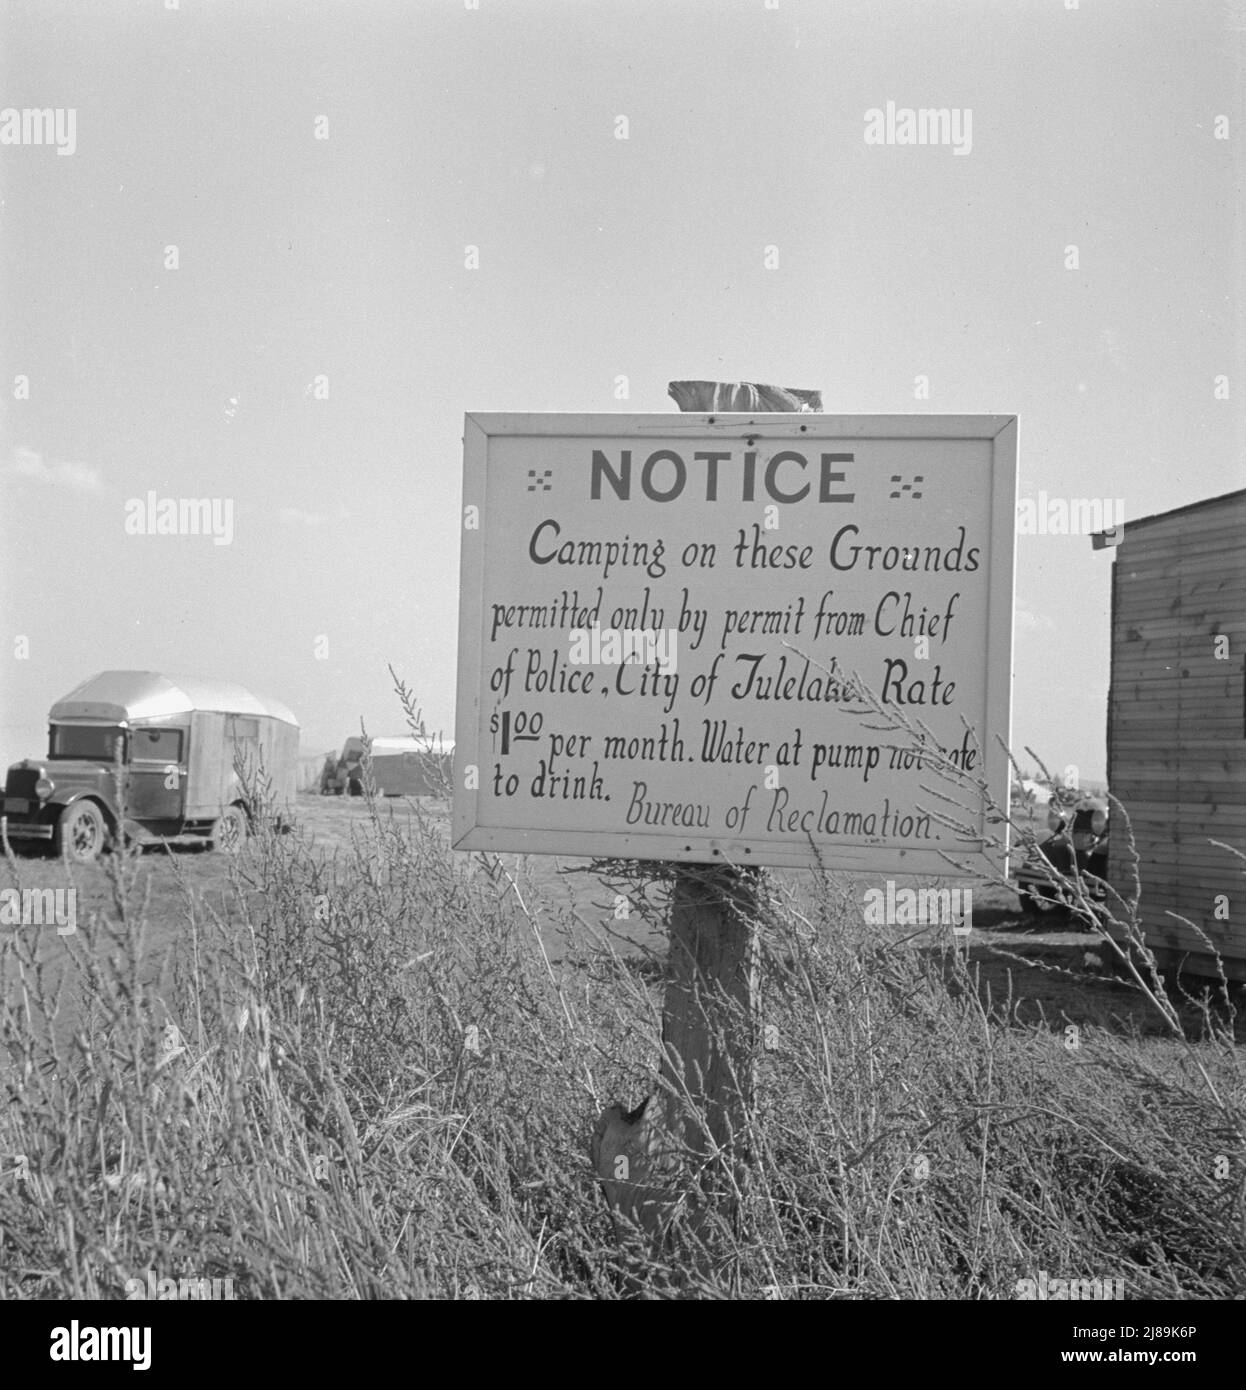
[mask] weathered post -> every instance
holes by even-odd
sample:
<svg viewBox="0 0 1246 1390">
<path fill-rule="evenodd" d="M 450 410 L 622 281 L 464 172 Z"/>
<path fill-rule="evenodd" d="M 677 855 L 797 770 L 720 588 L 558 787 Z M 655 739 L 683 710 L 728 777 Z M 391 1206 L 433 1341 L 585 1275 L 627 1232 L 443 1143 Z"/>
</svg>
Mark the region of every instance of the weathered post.
<svg viewBox="0 0 1246 1390">
<path fill-rule="evenodd" d="M 661 1253 L 681 1196 L 687 1211 L 686 1231 L 696 1242 L 706 1229 L 706 1217 L 734 1220 L 736 1191 L 743 1185 L 748 1169 L 747 1134 L 753 1102 L 758 974 L 756 923 L 758 869 L 709 864 L 676 868 L 671 906 L 669 962 L 662 1031 L 660 1089 L 629 1115 L 612 1105 L 600 1117 L 592 1145 L 593 1162 L 615 1217 L 640 1230 L 651 1255 Z M 669 384 L 669 393 L 683 412 L 792 412 L 821 410 L 820 393 L 744 383 L 682 381 Z"/>
</svg>

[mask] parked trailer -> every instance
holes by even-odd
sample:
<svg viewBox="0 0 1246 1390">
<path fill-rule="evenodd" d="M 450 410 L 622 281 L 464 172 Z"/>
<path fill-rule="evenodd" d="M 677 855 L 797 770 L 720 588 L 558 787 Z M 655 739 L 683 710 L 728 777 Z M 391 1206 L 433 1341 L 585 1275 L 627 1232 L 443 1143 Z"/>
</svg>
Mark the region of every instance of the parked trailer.
<svg viewBox="0 0 1246 1390">
<path fill-rule="evenodd" d="M 372 774 L 379 795 L 394 796 L 444 796 L 452 782 L 453 745 L 428 737 L 374 738 L 371 749 Z"/>
<path fill-rule="evenodd" d="M 1238 905 L 1243 894 L 1243 860 L 1211 841 L 1243 848 L 1246 838 L 1246 489 L 1139 520 L 1094 538 L 1095 549 L 1116 545 L 1112 590 L 1111 681 L 1108 732 L 1108 783 L 1127 813 L 1138 856 L 1139 910 L 1146 941 L 1164 966 L 1179 966 L 1192 974 L 1215 975 L 1215 949 L 1229 979 L 1246 980 L 1246 926 Z M 1111 836 L 1108 881 L 1128 898 L 1134 870 L 1123 823 Z"/>
<path fill-rule="evenodd" d="M 335 749 L 324 753 L 312 754 L 300 754 L 298 762 L 297 789 L 300 793 L 307 792 L 314 792 L 320 789 L 327 765 L 331 770 L 336 764 L 337 755 Z"/>
<path fill-rule="evenodd" d="M 106 671 L 89 679 L 51 706 L 47 758 L 23 761 L 8 768 L 3 803 L 3 827 L 10 841 L 50 842 L 58 853 L 80 861 L 93 860 L 122 829 L 117 780 L 118 756 L 124 784 L 125 836 L 140 843 L 193 837 L 229 853 L 238 850 L 261 813 L 279 819 L 289 814 L 297 786 L 299 725 L 286 706 L 231 683 L 142 671 Z M 257 773 L 268 804 L 259 808 L 248 798 L 239 771 L 246 777 Z"/>
<path fill-rule="evenodd" d="M 451 784 L 454 742 L 428 736 L 405 736 L 377 737 L 371 740 L 372 774 L 377 794 L 388 796 L 445 796 Z M 327 767 L 321 783 L 322 794 L 362 794 L 364 740 L 359 736 L 351 736 L 346 740 L 335 770 Z"/>
</svg>

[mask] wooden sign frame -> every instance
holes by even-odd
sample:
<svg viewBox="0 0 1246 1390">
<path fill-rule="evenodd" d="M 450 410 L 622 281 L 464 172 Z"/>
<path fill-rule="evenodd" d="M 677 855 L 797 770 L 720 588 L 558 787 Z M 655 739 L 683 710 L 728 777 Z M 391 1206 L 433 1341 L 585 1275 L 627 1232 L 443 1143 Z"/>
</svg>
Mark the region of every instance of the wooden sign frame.
<svg viewBox="0 0 1246 1390">
<path fill-rule="evenodd" d="M 457 849 L 793 867 L 825 866 L 851 871 L 899 874 L 947 874 L 949 858 L 990 875 L 1003 871 L 1005 850 L 989 843 L 984 800 L 974 838 L 927 848 L 878 844 L 851 844 L 708 835 L 681 829 L 654 831 L 554 829 L 521 824 L 482 824 L 482 807 L 497 800 L 481 793 L 491 755 L 482 732 L 482 710 L 497 702 L 484 686 L 489 604 L 498 600 L 491 591 L 484 519 L 501 494 L 491 478 L 491 441 L 510 438 L 584 440 L 586 467 L 591 443 L 630 441 L 639 454 L 659 440 L 690 441 L 705 448 L 754 443 L 758 449 L 821 441 L 986 441 L 990 465 L 963 483 L 988 491 L 989 532 L 983 550 L 987 637 L 983 671 L 981 751 L 991 801 L 1008 806 L 1009 764 L 995 737 L 1010 738 L 1018 421 L 1013 415 L 846 415 L 760 413 L 710 414 L 577 414 L 467 413 L 464 432 L 464 526 L 461 553 L 455 795 L 452 842 Z"/>
</svg>

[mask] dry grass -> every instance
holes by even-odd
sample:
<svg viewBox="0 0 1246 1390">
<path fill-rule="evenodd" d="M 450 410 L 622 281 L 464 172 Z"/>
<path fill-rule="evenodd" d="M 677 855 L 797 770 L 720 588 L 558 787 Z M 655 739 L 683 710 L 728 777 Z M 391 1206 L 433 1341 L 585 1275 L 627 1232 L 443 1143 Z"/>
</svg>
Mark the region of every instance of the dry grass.
<svg viewBox="0 0 1246 1390">
<path fill-rule="evenodd" d="M 191 890 L 197 856 L 171 857 L 181 901 L 174 936 L 165 900 L 154 917 L 135 856 L 117 853 L 106 862 L 112 901 L 49 969 L 35 929 L 4 933 L 0 1069 L 0 1298 L 120 1297 L 130 1277 L 231 1277 L 238 1298 L 614 1298 L 645 1287 L 708 1297 L 1010 1298 L 1020 1277 L 1124 1278 L 1127 1297 L 1229 1298 L 1244 1294 L 1244 1076 L 1228 1019 L 1208 1004 L 1197 1041 L 1156 1002 L 1167 1035 L 1020 1021 L 1009 999 L 990 999 L 955 944 L 923 951 L 884 948 L 864 935 L 856 900 L 828 875 L 802 895 L 771 878 L 762 915 L 765 1045 L 760 1054 L 751 1174 L 738 1222 L 714 1235 L 712 1267 L 641 1267 L 621 1252 L 588 1159 L 589 1137 L 605 1103 L 634 1103 L 651 1089 L 660 1029 L 661 963 L 620 955 L 540 879 L 491 859 L 453 855 L 438 817 L 393 817 L 370 799 L 348 840 L 327 854 L 301 834 L 260 834 L 231 866 L 229 891 L 215 899 Z M 660 930 L 665 889 L 649 882 L 630 896 Z M 172 942 L 161 971 L 151 968 L 151 939 Z M 561 928 L 572 945 L 553 960 L 545 943 Z"/>
</svg>

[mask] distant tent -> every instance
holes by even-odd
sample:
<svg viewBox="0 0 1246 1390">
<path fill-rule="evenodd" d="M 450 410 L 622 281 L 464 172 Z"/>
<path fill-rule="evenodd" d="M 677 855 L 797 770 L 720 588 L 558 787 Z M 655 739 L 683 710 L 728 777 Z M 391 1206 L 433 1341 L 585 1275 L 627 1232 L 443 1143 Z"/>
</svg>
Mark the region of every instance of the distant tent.
<svg viewBox="0 0 1246 1390">
<path fill-rule="evenodd" d="M 454 741 L 426 736 L 403 735 L 387 737 L 376 737 L 371 740 L 372 778 L 379 796 L 443 796 L 449 794 L 452 778 Z M 357 771 L 363 750 L 363 740 L 358 736 L 352 736 L 344 744 L 341 760 L 352 776 L 362 776 Z"/>
<path fill-rule="evenodd" d="M 320 787 L 323 770 L 327 759 L 337 760 L 335 749 L 327 752 L 316 754 L 300 754 L 298 759 L 297 778 L 297 790 L 301 792 L 306 791 L 317 791 Z"/>
<path fill-rule="evenodd" d="M 394 796 L 444 796 L 452 785 L 453 743 L 428 737 L 405 736 L 373 739 L 371 750 L 373 779 L 379 795 Z"/>
<path fill-rule="evenodd" d="M 1052 795 L 1051 789 L 1045 785 L 1032 779 L 1022 779 L 1020 785 L 1027 797 L 1036 805 L 1046 805 L 1050 802 Z"/>
</svg>

